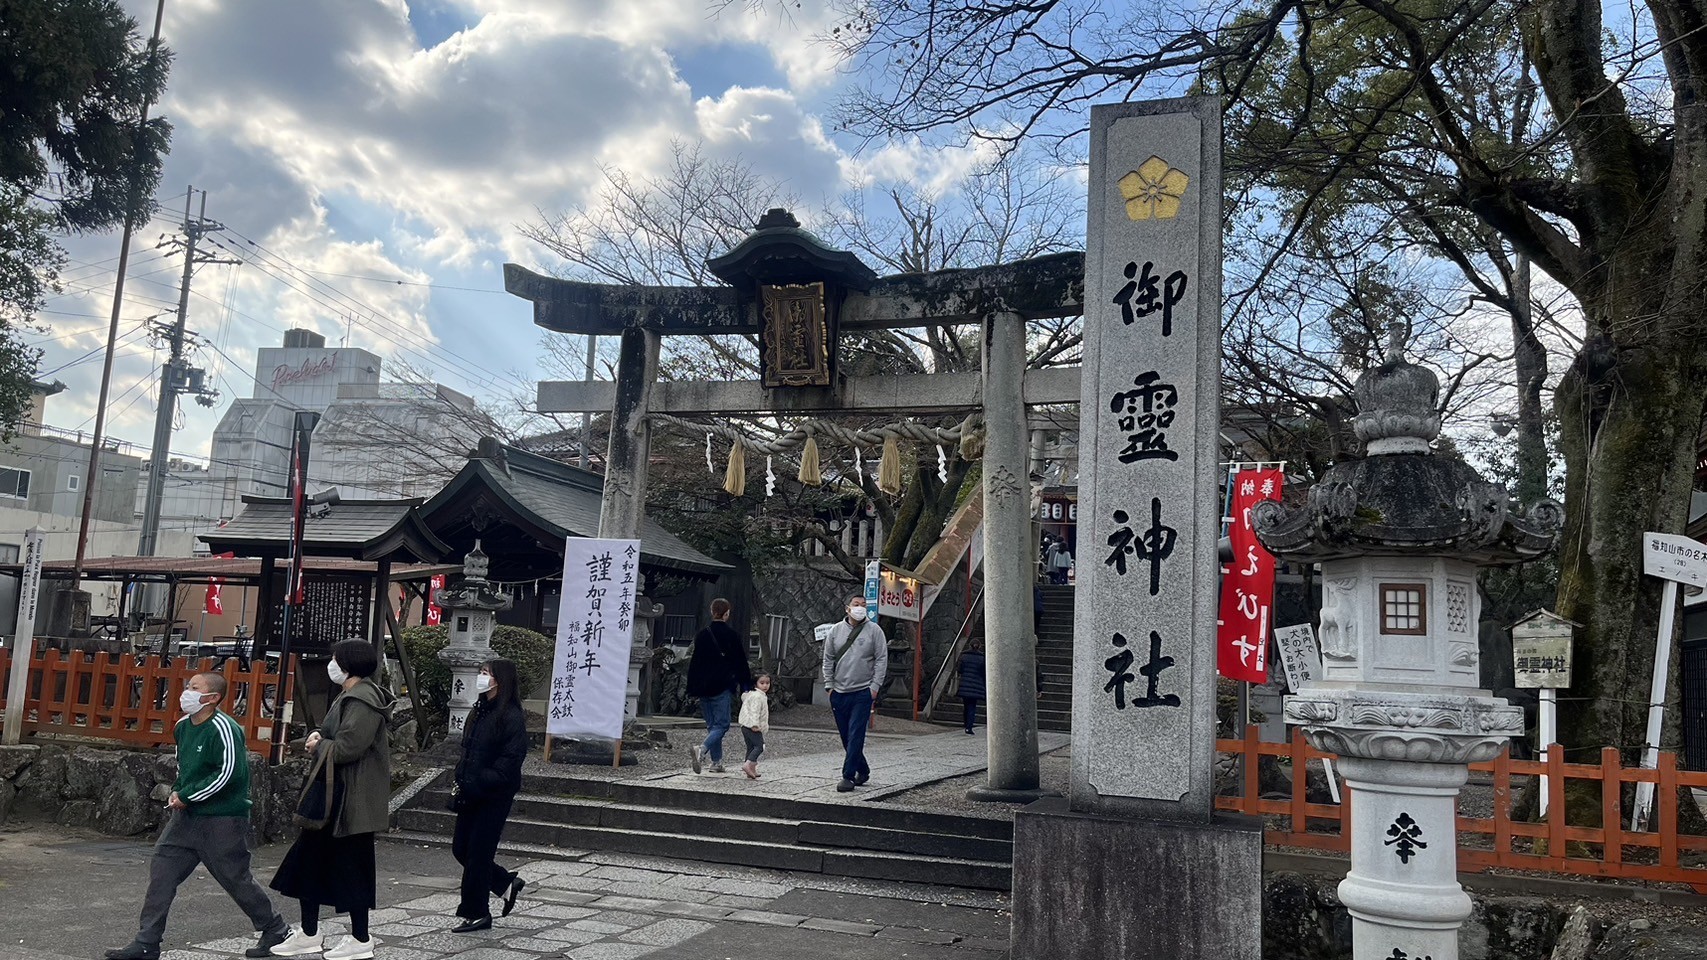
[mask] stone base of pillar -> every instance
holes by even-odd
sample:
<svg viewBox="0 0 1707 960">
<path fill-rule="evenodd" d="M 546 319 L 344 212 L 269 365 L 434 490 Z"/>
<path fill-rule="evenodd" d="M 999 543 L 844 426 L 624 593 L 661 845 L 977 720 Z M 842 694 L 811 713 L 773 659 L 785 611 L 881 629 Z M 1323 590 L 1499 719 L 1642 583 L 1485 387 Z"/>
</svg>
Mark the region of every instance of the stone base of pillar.
<svg viewBox="0 0 1707 960">
<path fill-rule="evenodd" d="M 1012 956 L 1058 960 L 1260 960 L 1262 943 L 1262 826 L 1255 817 L 1219 816 L 1208 825 L 1117 818 L 1073 812 L 1065 799 L 1046 799 L 1019 810 L 1014 825 Z"/>
<path fill-rule="evenodd" d="M 1009 803 L 1028 804 L 1042 799 L 1063 797 L 1060 792 L 1041 788 L 1033 789 L 1006 789 L 983 786 L 969 788 L 965 795 L 966 799 L 976 802 Z"/>
</svg>

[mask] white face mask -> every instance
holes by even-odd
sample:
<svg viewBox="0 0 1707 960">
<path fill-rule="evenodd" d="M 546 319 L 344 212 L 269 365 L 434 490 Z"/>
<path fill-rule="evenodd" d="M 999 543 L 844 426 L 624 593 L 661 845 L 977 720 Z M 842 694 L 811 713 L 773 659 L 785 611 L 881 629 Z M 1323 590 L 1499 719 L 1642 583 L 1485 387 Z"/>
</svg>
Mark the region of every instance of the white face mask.
<svg viewBox="0 0 1707 960">
<path fill-rule="evenodd" d="M 851 607 L 847 611 L 849 618 L 856 622 L 863 621 L 867 619 L 869 613 L 867 608 L 863 606 Z"/>
<path fill-rule="evenodd" d="M 475 680 L 475 689 L 477 693 L 484 694 L 490 691 L 493 685 L 491 676 L 486 674 L 479 674 Z"/>
<path fill-rule="evenodd" d="M 327 672 L 332 684 L 341 686 L 348 677 L 348 675 L 339 665 L 335 659 L 327 661 Z"/>
<path fill-rule="evenodd" d="M 193 714 L 199 712 L 204 706 L 201 699 L 205 694 L 192 689 L 187 689 L 180 693 L 180 710 L 186 714 Z"/>
</svg>

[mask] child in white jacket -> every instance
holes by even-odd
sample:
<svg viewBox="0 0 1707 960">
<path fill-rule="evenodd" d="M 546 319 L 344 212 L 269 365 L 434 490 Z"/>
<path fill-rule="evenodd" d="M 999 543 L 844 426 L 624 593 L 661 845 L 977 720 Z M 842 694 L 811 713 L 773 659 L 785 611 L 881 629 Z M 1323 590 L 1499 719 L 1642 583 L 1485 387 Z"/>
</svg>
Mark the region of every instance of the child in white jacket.
<svg viewBox="0 0 1707 960">
<path fill-rule="evenodd" d="M 764 736 L 769 727 L 768 693 L 773 682 L 770 674 L 760 674 L 755 681 L 755 689 L 748 691 L 742 695 L 738 721 L 746 747 L 746 759 L 742 767 L 743 772 L 751 779 L 759 778 L 756 763 L 764 751 Z"/>
</svg>

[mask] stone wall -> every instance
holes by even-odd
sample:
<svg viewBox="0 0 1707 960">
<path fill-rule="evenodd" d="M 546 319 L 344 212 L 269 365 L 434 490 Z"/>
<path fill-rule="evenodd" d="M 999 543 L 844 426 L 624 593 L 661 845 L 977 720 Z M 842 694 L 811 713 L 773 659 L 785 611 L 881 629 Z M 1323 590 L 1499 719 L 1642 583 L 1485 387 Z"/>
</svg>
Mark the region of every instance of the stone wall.
<svg viewBox="0 0 1707 960">
<path fill-rule="evenodd" d="M 1707 957 L 1707 933 L 1693 925 L 1661 925 L 1646 919 L 1615 921 L 1597 914 L 1598 905 L 1583 906 L 1540 896 L 1492 894 L 1470 891 L 1474 910 L 1459 935 L 1459 960 L 1678 960 Z M 1349 960 L 1351 956 L 1351 918 L 1335 892 L 1339 877 L 1274 871 L 1264 877 L 1263 960 Z M 1607 901 L 1606 913 L 1630 913 L 1629 905 Z"/>
<path fill-rule="evenodd" d="M 134 836 L 155 832 L 166 820 L 165 804 L 179 769 L 175 753 L 107 747 L 31 744 L 0 747 L 0 821 L 33 819 L 92 829 L 112 836 Z M 296 830 L 291 821 L 306 769 L 306 759 L 292 759 L 276 767 L 268 767 L 263 756 L 250 753 L 252 815 L 258 842 L 276 842 L 293 840 Z"/>
</svg>

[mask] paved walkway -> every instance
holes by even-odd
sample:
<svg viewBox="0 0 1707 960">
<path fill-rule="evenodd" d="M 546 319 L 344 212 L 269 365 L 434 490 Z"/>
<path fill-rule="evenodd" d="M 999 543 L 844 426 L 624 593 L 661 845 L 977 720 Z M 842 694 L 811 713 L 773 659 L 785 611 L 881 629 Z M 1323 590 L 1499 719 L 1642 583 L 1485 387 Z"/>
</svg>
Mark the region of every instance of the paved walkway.
<svg viewBox="0 0 1707 960">
<path fill-rule="evenodd" d="M 529 885 L 514 915 L 498 920 L 493 930 L 471 935 L 449 934 L 458 900 L 455 877 L 419 878 L 391 890 L 396 902 L 371 916 L 373 934 L 382 940 L 376 956 L 390 960 L 525 960 L 536 957 L 566 957 L 570 960 L 704 960 L 711 957 L 775 958 L 905 957 L 927 960 L 998 960 L 1006 957 L 1009 916 L 1005 896 L 911 885 L 829 879 L 614 854 L 587 854 L 577 861 L 538 861 L 519 868 Z M 243 935 L 164 953 L 163 960 L 224 960 L 253 944 Z M 336 920 L 322 926 L 341 936 L 347 929 Z"/>
<path fill-rule="evenodd" d="M 923 785 L 987 769 L 987 731 L 980 726 L 971 737 L 960 731 L 903 738 L 867 741 L 866 756 L 872 772 L 869 784 L 849 793 L 837 793 L 843 754 L 840 749 L 759 761 L 760 779 L 750 781 L 739 769 L 741 755 L 729 751 L 726 740 L 725 762 L 728 774 L 692 774 L 685 749 L 679 751 L 681 768 L 632 778 L 638 782 L 676 789 L 747 793 L 786 798 L 839 803 L 854 803 L 882 799 Z M 1069 735 L 1057 732 L 1038 733 L 1039 754 L 1069 745 Z M 542 764 L 529 770 L 544 775 L 575 776 L 586 767 Z"/>
</svg>

